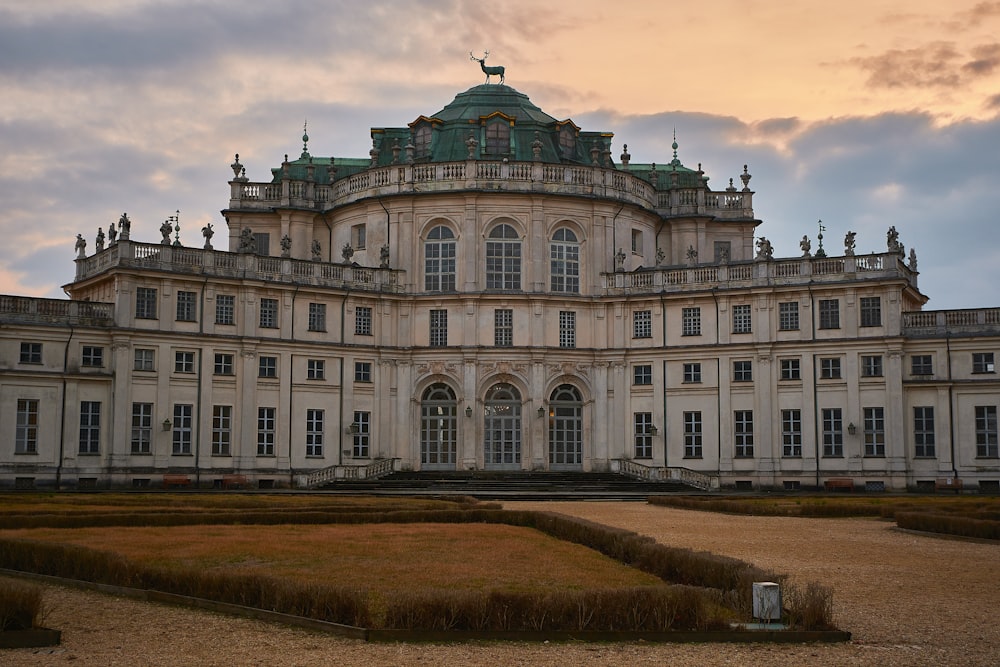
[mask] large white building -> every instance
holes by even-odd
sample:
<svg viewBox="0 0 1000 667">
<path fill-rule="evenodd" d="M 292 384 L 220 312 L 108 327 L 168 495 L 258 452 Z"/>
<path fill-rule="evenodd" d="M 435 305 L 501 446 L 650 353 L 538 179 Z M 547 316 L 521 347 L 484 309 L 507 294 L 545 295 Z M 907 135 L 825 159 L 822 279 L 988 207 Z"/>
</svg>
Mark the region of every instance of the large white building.
<svg viewBox="0 0 1000 667">
<path fill-rule="evenodd" d="M 884 238 L 857 240 L 881 252 L 855 252 L 853 235 L 814 248 L 803 238 L 801 257 L 774 258 L 753 208 L 747 167 L 719 190 L 673 155 L 656 164 L 632 164 L 626 149 L 613 159 L 610 133 L 585 131 L 569 120 L 557 121 L 506 85 L 480 85 L 461 93 L 442 110 L 399 128 L 374 128 L 368 158 L 312 157 L 306 135 L 298 159 L 286 159 L 263 180 L 250 180 L 237 155 L 223 215 L 229 234 L 206 229 L 204 247 L 182 246 L 169 223 L 160 228 L 122 218 L 89 256 L 81 242 L 68 301 L 0 295 L 0 484 L 7 486 L 159 485 L 166 473 L 205 486 L 236 473 L 263 487 L 307 484 L 399 470 L 613 471 L 709 486 L 800 488 L 842 477 L 868 489 L 923 487 L 943 478 L 959 479 L 966 489 L 1000 490 L 997 414 L 1000 396 L 993 356 L 1000 346 L 1000 308 L 923 312 L 915 256 L 905 257 L 892 228 Z"/>
</svg>

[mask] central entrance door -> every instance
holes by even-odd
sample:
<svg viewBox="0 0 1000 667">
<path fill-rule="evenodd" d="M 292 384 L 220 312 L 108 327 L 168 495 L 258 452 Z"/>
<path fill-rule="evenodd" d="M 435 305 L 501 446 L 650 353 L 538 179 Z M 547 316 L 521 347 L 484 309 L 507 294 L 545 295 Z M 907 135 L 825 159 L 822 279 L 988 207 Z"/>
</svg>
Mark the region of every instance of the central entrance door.
<svg viewBox="0 0 1000 667">
<path fill-rule="evenodd" d="M 457 404 L 454 392 L 449 386 L 442 384 L 434 384 L 427 388 L 421 399 L 421 438 L 420 442 L 421 470 L 454 470 L 456 462 L 457 426 L 456 414 Z"/>
<path fill-rule="evenodd" d="M 552 392 L 549 402 L 549 469 L 554 470 L 582 470 L 582 399 L 578 390 L 573 385 L 560 385 Z"/>
<path fill-rule="evenodd" d="M 515 387 L 506 383 L 499 383 L 490 388 L 485 395 L 484 452 L 484 465 L 486 469 L 501 470 L 519 470 L 521 466 L 521 395 Z"/>
</svg>

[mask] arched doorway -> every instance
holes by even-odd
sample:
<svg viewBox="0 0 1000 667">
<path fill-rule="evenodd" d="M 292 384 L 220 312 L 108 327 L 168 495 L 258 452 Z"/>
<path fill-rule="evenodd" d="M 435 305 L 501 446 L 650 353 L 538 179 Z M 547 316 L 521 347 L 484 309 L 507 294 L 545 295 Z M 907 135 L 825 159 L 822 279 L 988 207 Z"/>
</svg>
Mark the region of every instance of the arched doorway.
<svg viewBox="0 0 1000 667">
<path fill-rule="evenodd" d="M 568 384 L 557 386 L 550 396 L 549 403 L 548 437 L 549 445 L 549 469 L 554 470 L 581 470 L 583 450 L 582 398 L 577 388 Z"/>
<path fill-rule="evenodd" d="M 456 466 L 457 434 L 457 401 L 453 390 L 445 384 L 438 383 L 430 386 L 424 391 L 421 401 L 420 450 L 421 470 L 454 470 Z"/>
<path fill-rule="evenodd" d="M 484 405 L 484 465 L 485 469 L 504 470 L 519 470 L 521 466 L 521 395 L 515 387 L 507 383 L 499 383 L 487 390 Z"/>
</svg>

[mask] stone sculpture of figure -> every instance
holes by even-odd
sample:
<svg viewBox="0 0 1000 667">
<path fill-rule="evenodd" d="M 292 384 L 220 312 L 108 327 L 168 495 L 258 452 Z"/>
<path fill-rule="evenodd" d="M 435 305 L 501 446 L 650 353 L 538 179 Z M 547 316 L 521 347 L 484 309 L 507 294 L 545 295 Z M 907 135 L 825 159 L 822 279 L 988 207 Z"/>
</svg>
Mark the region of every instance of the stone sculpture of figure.
<svg viewBox="0 0 1000 667">
<path fill-rule="evenodd" d="M 252 228 L 244 227 L 240 234 L 240 238 L 238 252 L 243 253 L 256 253 L 256 244 Z"/>
<path fill-rule="evenodd" d="M 470 160 L 475 159 L 476 149 L 479 142 L 475 138 L 474 133 L 470 130 L 469 136 L 465 143 L 468 149 L 468 157 Z"/>
<path fill-rule="evenodd" d="M 77 234 L 75 245 L 75 249 L 77 252 L 77 258 L 86 258 L 86 242 L 81 234 Z"/>
<path fill-rule="evenodd" d="M 757 254 L 756 259 L 761 260 L 770 260 L 773 256 L 773 249 L 771 243 L 764 237 L 760 237 L 757 242 Z"/>
<path fill-rule="evenodd" d="M 803 236 L 800 242 L 800 248 L 803 253 L 803 257 L 811 257 L 811 243 L 806 234 Z"/>
<path fill-rule="evenodd" d="M 891 252 L 895 252 L 899 251 L 898 233 L 895 227 L 891 226 L 887 232 L 887 249 Z"/>
<path fill-rule="evenodd" d="M 917 271 L 917 258 L 916 254 L 915 249 L 911 247 L 909 254 L 908 268 L 912 271 Z"/>
<path fill-rule="evenodd" d="M 100 226 L 96 238 L 96 242 L 95 247 L 97 252 L 103 251 L 105 243 L 105 234 Z"/>
<path fill-rule="evenodd" d="M 160 228 L 160 232 L 162 236 L 161 244 L 170 244 L 170 235 L 173 229 L 169 221 L 165 220 Z"/>
<path fill-rule="evenodd" d="M 719 263 L 723 265 L 728 264 L 730 257 L 730 251 L 728 247 L 723 247 L 719 249 L 718 256 Z"/>
<path fill-rule="evenodd" d="M 845 236 L 844 242 L 845 250 L 844 252 L 845 256 L 854 256 L 855 252 L 855 241 L 856 233 L 852 231 L 848 231 Z"/>
<path fill-rule="evenodd" d="M 131 222 L 127 215 L 127 213 L 123 213 L 120 218 L 118 224 L 120 231 L 120 238 L 123 242 L 129 240 Z"/>
<path fill-rule="evenodd" d="M 665 258 L 665 253 L 661 247 L 657 247 L 656 252 L 656 259 L 657 265 L 663 265 Z"/>
<path fill-rule="evenodd" d="M 292 242 L 287 233 L 281 237 L 280 244 L 282 251 L 282 257 L 290 257 L 290 250 Z"/>
<path fill-rule="evenodd" d="M 322 252 L 321 247 L 319 241 L 314 239 L 311 244 L 311 252 L 313 261 L 320 261 Z"/>
<path fill-rule="evenodd" d="M 108 240 L 109 246 L 116 244 L 117 231 L 113 222 L 109 227 L 108 234 Z"/>
<path fill-rule="evenodd" d="M 342 256 L 345 263 L 350 263 L 352 256 L 353 258 L 354 250 L 350 243 L 345 243 L 342 249 Z"/>
<path fill-rule="evenodd" d="M 618 252 L 615 255 L 615 270 L 620 272 L 625 270 L 624 268 L 624 264 L 626 256 L 623 249 L 619 248 Z"/>
<path fill-rule="evenodd" d="M 693 266 L 697 263 L 698 251 L 692 246 L 694 245 L 689 245 L 686 254 L 688 265 Z"/>
<path fill-rule="evenodd" d="M 204 245 L 204 249 L 209 250 L 213 249 L 212 243 L 211 243 L 214 233 L 211 223 L 207 223 L 202 229 L 202 233 L 205 240 Z"/>
<path fill-rule="evenodd" d="M 383 244 L 380 249 L 380 268 L 388 268 L 389 264 L 390 253 L 390 249 L 388 244 Z"/>
</svg>

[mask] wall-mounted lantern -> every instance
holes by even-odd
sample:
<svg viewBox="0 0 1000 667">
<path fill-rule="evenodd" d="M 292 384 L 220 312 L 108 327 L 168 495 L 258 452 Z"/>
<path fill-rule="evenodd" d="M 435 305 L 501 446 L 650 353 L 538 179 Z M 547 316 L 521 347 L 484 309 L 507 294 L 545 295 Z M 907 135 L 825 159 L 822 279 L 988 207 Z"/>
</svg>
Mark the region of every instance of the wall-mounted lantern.
<svg viewBox="0 0 1000 667">
<path fill-rule="evenodd" d="M 471 418 L 472 416 L 473 411 L 471 406 L 467 406 L 465 409 L 465 414 L 467 418 Z"/>
<path fill-rule="evenodd" d="M 162 422 L 162 430 L 165 432 L 170 431 L 172 425 L 171 420 L 168 418 Z"/>
<path fill-rule="evenodd" d="M 855 435 L 857 430 L 856 426 L 855 426 L 853 422 L 849 423 L 847 428 L 848 432 L 851 436 Z"/>
<path fill-rule="evenodd" d="M 658 428 L 654 425 L 650 425 L 649 430 L 650 435 L 655 437 L 658 433 Z"/>
</svg>

